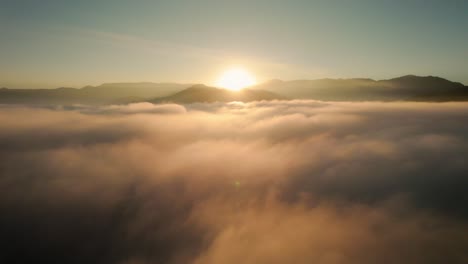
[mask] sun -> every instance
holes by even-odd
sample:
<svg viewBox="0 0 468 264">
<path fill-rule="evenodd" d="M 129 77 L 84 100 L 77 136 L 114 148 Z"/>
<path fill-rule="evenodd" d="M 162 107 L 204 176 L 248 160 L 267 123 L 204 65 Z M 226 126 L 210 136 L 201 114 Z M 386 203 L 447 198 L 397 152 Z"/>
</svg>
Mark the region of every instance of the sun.
<svg viewBox="0 0 468 264">
<path fill-rule="evenodd" d="M 216 86 L 236 91 L 246 87 L 251 86 L 256 84 L 256 80 L 254 76 L 246 70 L 240 67 L 236 67 L 227 70 L 220 76 L 216 83 Z"/>
</svg>

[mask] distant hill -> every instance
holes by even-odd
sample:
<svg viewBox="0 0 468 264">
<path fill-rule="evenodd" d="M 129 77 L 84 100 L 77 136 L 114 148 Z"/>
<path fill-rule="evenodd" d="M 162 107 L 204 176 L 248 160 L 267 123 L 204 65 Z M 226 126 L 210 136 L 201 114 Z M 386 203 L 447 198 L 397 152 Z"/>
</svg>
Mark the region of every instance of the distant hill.
<svg viewBox="0 0 468 264">
<path fill-rule="evenodd" d="M 169 102 L 187 104 L 185 103 L 208 102 L 221 102 L 240 101 L 245 102 L 267 100 L 283 100 L 287 98 L 269 91 L 249 89 L 243 89 L 239 91 L 230 91 L 230 90 L 211 87 L 200 84 L 198 84 L 170 96 L 155 99 L 148 101 L 154 103 L 160 103 Z"/>
<path fill-rule="evenodd" d="M 97 86 L 87 86 L 80 89 L 63 87 L 55 89 L 10 89 L 4 88 L 0 89 L 0 103 L 49 104 L 99 104 L 122 103 L 126 103 L 138 101 L 143 101 L 150 98 L 166 96 L 173 94 L 190 86 L 190 84 L 162 83 L 110 83 Z"/>
<path fill-rule="evenodd" d="M 398 100 L 417 101 L 468 101 L 468 88 L 460 83 L 454 82 L 438 77 L 429 76 L 424 77 L 408 75 L 392 79 L 376 81 L 376 80 L 362 78 L 348 79 L 328 79 L 287 81 L 275 80 L 260 84 L 252 88 L 271 91 L 291 98 L 300 99 L 308 99 L 342 101 L 364 101 L 369 100 L 392 101 Z"/>
<path fill-rule="evenodd" d="M 0 104 L 123 104 L 146 101 L 157 103 L 166 102 L 173 102 L 177 103 L 243 101 L 282 99 L 309 99 L 329 101 L 468 101 L 468 87 L 460 83 L 454 82 L 438 77 L 430 76 L 425 77 L 410 75 L 379 81 L 365 78 L 302 80 L 289 81 L 273 80 L 236 92 L 203 85 L 197 85 L 170 83 L 112 83 L 95 86 L 87 86 L 80 89 L 63 87 L 55 89 L 14 89 L 0 88 Z"/>
</svg>

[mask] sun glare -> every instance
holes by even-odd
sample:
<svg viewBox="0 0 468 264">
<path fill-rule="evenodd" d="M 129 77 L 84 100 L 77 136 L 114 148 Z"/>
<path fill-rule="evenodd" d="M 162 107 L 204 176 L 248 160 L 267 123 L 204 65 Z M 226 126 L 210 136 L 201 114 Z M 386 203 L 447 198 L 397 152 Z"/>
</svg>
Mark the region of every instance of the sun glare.
<svg viewBox="0 0 468 264">
<path fill-rule="evenodd" d="M 256 83 L 255 77 L 246 70 L 242 68 L 231 68 L 223 73 L 220 77 L 216 83 L 216 86 L 236 91 L 249 86 L 255 85 Z"/>
</svg>

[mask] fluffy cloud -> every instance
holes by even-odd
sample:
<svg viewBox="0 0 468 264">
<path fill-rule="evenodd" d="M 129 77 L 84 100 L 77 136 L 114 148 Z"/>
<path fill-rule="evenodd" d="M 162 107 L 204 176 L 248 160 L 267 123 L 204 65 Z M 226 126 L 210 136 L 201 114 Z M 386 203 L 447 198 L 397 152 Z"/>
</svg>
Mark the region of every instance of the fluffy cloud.
<svg viewBox="0 0 468 264">
<path fill-rule="evenodd" d="M 22 107 L 2 107 L 0 111 L 0 207 L 1 259 L 10 262 L 79 263 L 338 263 L 466 263 L 468 242 L 468 195 L 465 190 L 468 185 L 468 105 L 463 103 L 328 103 L 309 101 L 280 101 L 247 103 L 174 105 L 133 104 L 126 106 L 91 107 L 79 106 L 57 109 Z"/>
</svg>

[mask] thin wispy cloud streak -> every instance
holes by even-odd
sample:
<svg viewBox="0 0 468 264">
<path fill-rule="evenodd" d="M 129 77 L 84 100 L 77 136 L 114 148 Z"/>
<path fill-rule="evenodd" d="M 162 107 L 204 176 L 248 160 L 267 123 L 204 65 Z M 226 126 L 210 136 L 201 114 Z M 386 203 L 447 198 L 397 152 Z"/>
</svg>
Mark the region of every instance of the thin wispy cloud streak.
<svg viewBox="0 0 468 264">
<path fill-rule="evenodd" d="M 204 264 L 225 263 L 419 263 L 466 263 L 468 256 L 468 195 L 465 190 L 468 185 L 468 103 L 345 103 L 293 100 L 245 103 L 241 102 L 185 105 L 140 103 L 127 105 L 50 107 L 0 106 L 0 231 L 2 235 L 0 259 L 10 263 L 182 263 Z"/>
</svg>

